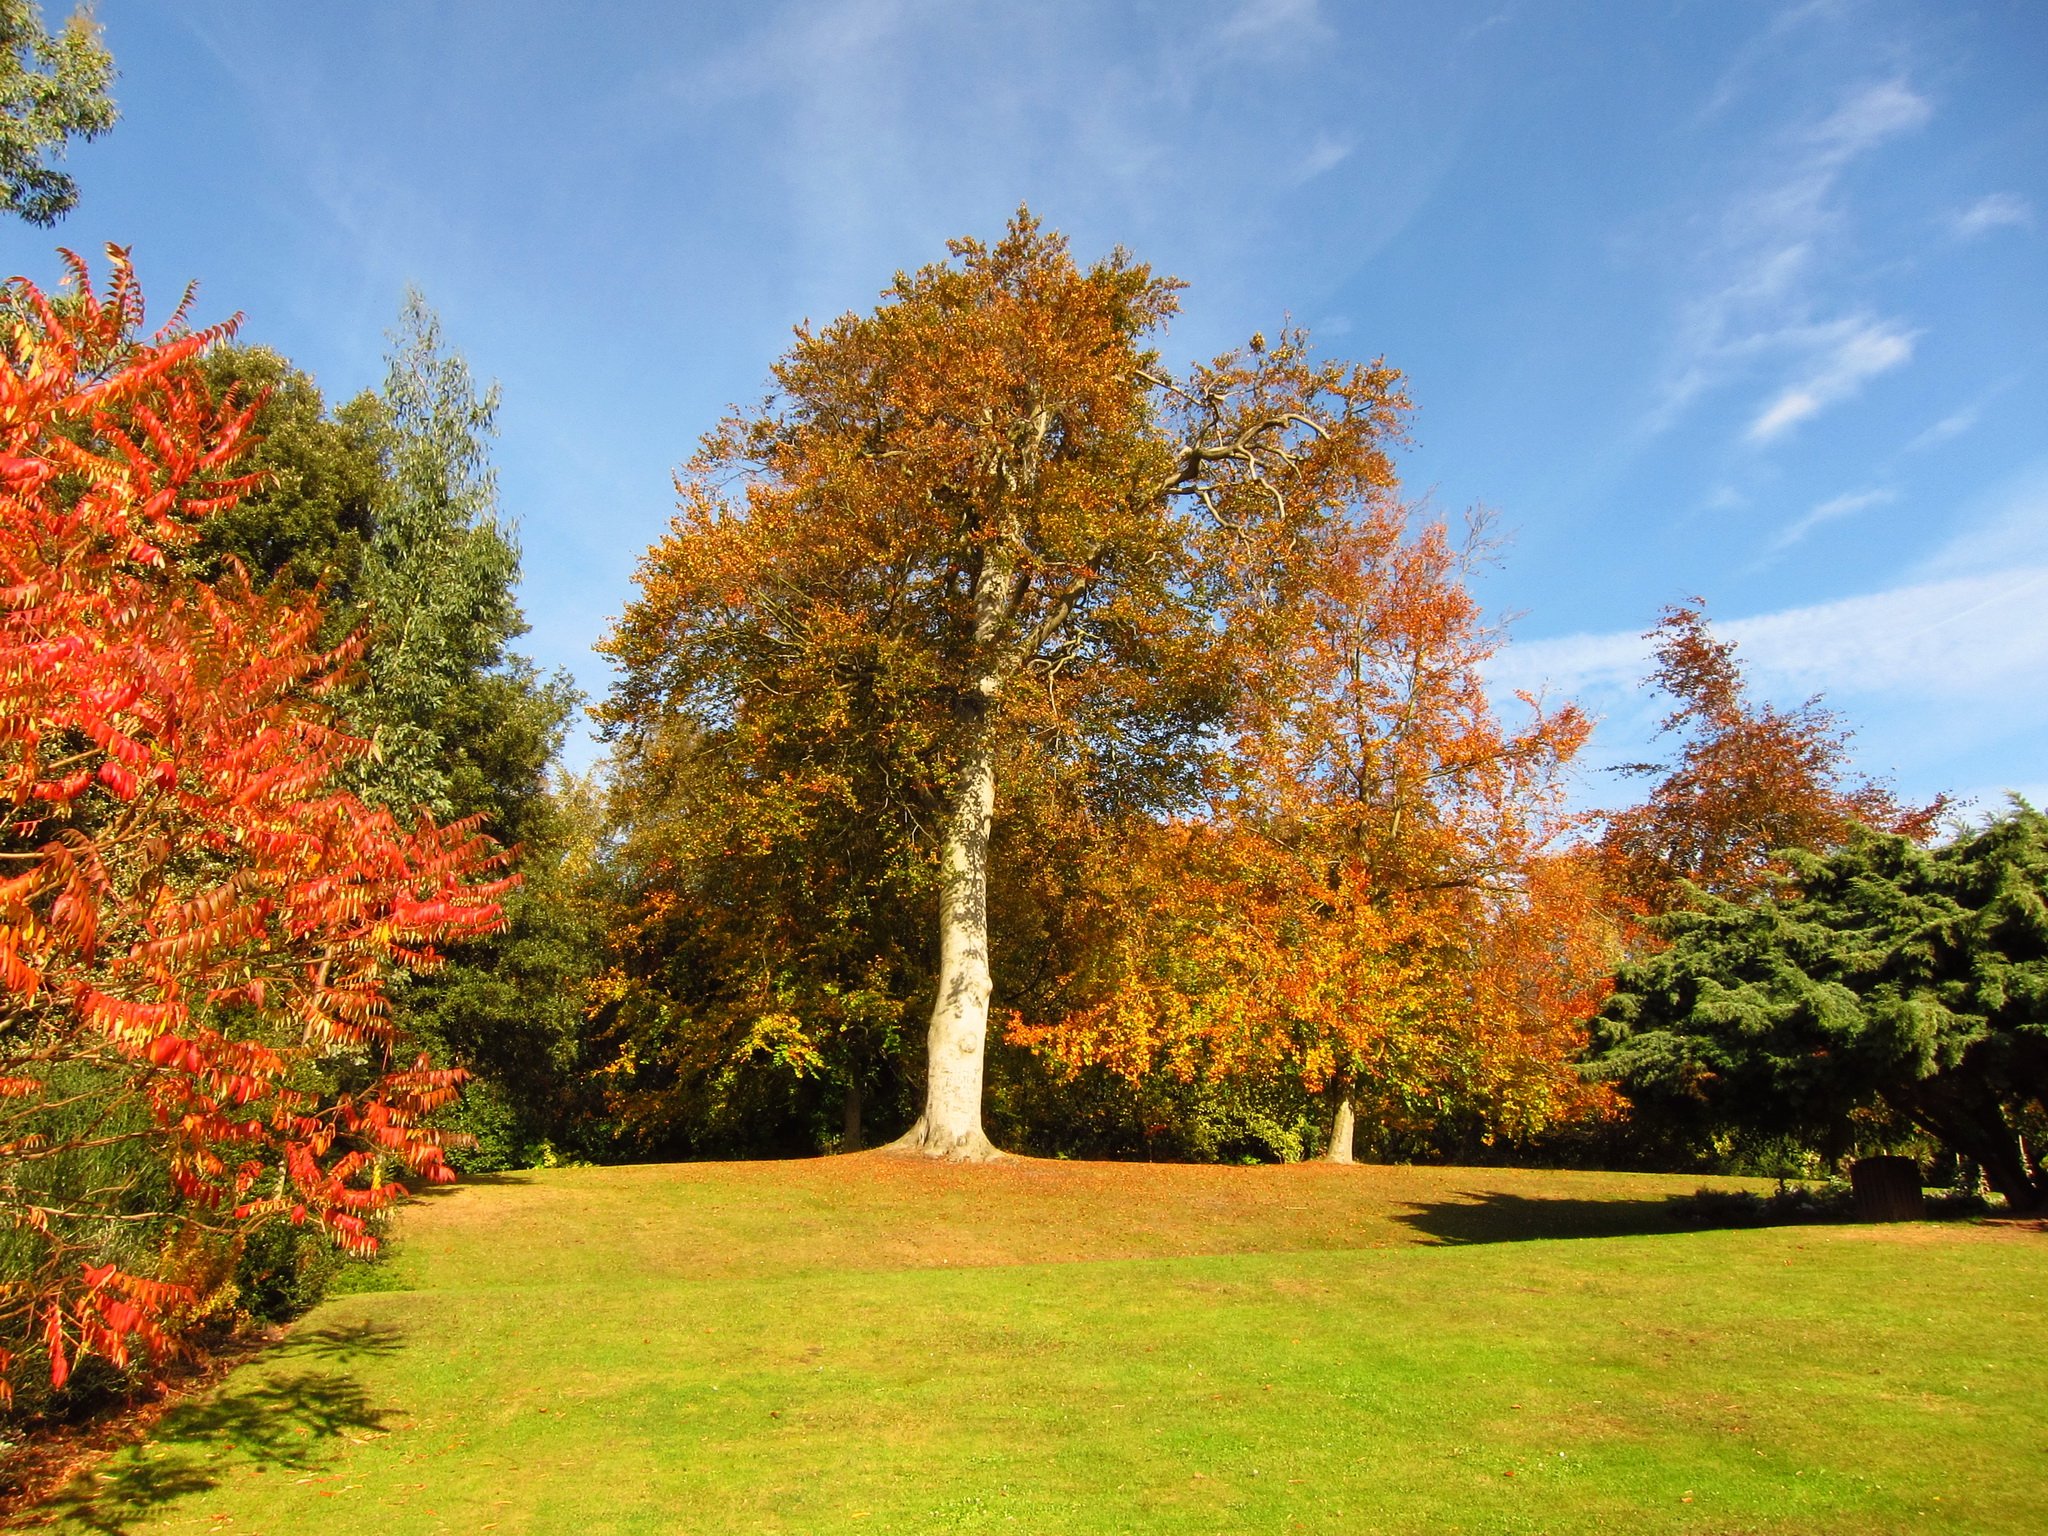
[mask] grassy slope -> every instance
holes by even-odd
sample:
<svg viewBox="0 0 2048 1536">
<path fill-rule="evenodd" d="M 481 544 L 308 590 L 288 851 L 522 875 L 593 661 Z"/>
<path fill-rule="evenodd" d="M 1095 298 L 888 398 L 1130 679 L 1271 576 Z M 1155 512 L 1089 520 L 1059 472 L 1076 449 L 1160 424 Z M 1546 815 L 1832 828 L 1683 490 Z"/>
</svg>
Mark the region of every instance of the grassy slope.
<svg viewBox="0 0 2048 1536">
<path fill-rule="evenodd" d="M 59 1529 L 294 1533 L 894 1531 L 2040 1532 L 2048 1522 L 2048 1235 L 2001 1225 L 1676 1232 L 1660 1206 L 1690 1179 L 1458 1169 L 1210 1168 L 1023 1163 L 960 1170 L 872 1155 L 815 1162 L 554 1171 L 454 1190 L 409 1216 L 394 1291 L 335 1299 L 301 1323 L 289 1343 L 67 1496 Z"/>
</svg>

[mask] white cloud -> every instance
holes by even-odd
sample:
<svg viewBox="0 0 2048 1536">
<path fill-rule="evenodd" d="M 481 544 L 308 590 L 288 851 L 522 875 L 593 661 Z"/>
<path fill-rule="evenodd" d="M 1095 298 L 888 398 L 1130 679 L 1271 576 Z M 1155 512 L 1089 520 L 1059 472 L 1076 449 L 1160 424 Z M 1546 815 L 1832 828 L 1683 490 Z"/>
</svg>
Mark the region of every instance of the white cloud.
<svg viewBox="0 0 2048 1536">
<path fill-rule="evenodd" d="M 1648 639 L 1634 631 L 1568 635 L 1512 644 L 1488 663 L 1488 678 L 1495 688 L 1505 692 L 1560 693 L 1571 696 L 1631 686 L 1647 673 L 1651 651 Z"/>
<path fill-rule="evenodd" d="M 1910 361 L 1916 336 L 1890 322 L 1856 318 L 1828 327 L 1839 335 L 1809 359 L 1807 371 L 1797 381 L 1786 386 L 1753 420 L 1747 434 L 1753 442 L 1769 442 L 1837 401 L 1853 396 L 1867 380 Z"/>
<path fill-rule="evenodd" d="M 1962 239 L 1974 239 L 1996 229 L 2007 227 L 2030 227 L 2033 221 L 2033 208 L 2026 199 L 2016 194 L 2002 192 L 1986 195 L 1952 217 L 1951 226 L 1955 234 Z"/>
<path fill-rule="evenodd" d="M 1461 44 L 1469 44 L 1485 34 L 1497 28 L 1510 24 L 1514 18 L 1511 9 L 1501 11 L 1488 16 L 1481 20 L 1467 25 L 1460 34 L 1459 40 Z"/>
<path fill-rule="evenodd" d="M 1861 154 L 1892 137 L 1924 126 L 1932 116 L 1931 103 L 1898 80 L 1869 85 L 1846 100 L 1837 110 L 1812 130 L 1810 139 L 1837 163 Z"/>
<path fill-rule="evenodd" d="M 2012 724 L 2011 700 L 2037 698 L 2037 678 L 2048 673 L 2048 461 L 2039 461 L 2009 483 L 1956 534 L 1889 590 L 1746 617 L 1713 619 L 1717 634 L 1737 642 L 1746 674 L 1768 696 L 1797 700 L 1817 691 L 1968 705 L 2005 701 L 1999 719 Z M 1573 697 L 1644 729 L 1648 705 L 1638 687 L 1651 665 L 1650 644 L 1640 632 L 1619 631 L 1549 638 L 1509 646 L 1489 669 L 1489 681 L 1503 697 L 1521 690 Z M 1801 521 L 1814 525 L 1895 499 L 1890 489 L 1875 488 L 1823 501 Z"/>
<path fill-rule="evenodd" d="M 1780 7 L 1762 30 L 1738 51 L 1713 92 L 1697 114 L 1699 122 L 1712 121 L 1753 88 L 1761 64 L 1793 34 L 1810 21 L 1836 19 L 1852 0 L 1806 0 L 1802 3 Z"/>
<path fill-rule="evenodd" d="M 1843 173 L 1854 161 L 1926 123 L 1934 113 L 1930 100 L 1893 78 L 1850 91 L 1827 116 L 1779 133 L 1758 159 L 1743 190 L 1728 199 L 1711 219 L 1711 233 L 1699 246 L 1700 281 L 1679 312 L 1678 332 L 1660 398 L 1646 425 L 1661 431 L 1699 397 L 1763 366 L 1783 369 L 1786 377 L 1753 415 L 1747 434 L 1753 442 L 1768 442 L 1855 393 L 1867 379 L 1909 361 L 1916 333 L 1902 321 L 1867 314 L 1829 315 L 1823 285 L 1845 216 L 1839 191 Z"/>
<path fill-rule="evenodd" d="M 2048 562 L 1989 574 L 1918 583 L 1872 594 L 1715 623 L 1717 635 L 1737 642 L 1745 674 L 1768 695 L 1799 698 L 1813 692 L 1881 694 L 1950 701 L 2009 697 L 2048 670 Z M 1490 670 L 1490 681 L 1502 692 L 1543 690 L 1599 703 L 1629 694 L 1649 669 L 1649 645 L 1639 634 L 1622 632 L 1540 640 L 1508 647 Z"/>
<path fill-rule="evenodd" d="M 1965 433 L 1975 425 L 1980 413 L 1979 407 L 1971 406 L 1954 412 L 1929 426 L 1909 441 L 1903 451 L 1909 453 L 1923 451 Z"/>
<path fill-rule="evenodd" d="M 1916 566 L 1912 574 L 1919 579 L 1935 579 L 1964 574 L 1999 571 L 2048 563 L 2048 462 L 2037 462 L 1995 491 L 1964 529 Z"/>
<path fill-rule="evenodd" d="M 1954 785 L 1954 765 L 1976 745 L 2002 744 L 2007 757 L 2042 738 L 2037 680 L 2048 671 L 2048 561 L 1987 574 L 1921 582 L 1838 601 L 1713 623 L 1718 636 L 1736 642 L 1745 677 L 1757 696 L 1788 707 L 1819 694 L 1855 728 L 1854 750 L 1861 771 L 1897 777 L 1904 795 L 1919 799 Z M 1585 806 L 1618 803 L 1640 792 L 1610 776 L 1619 765 L 1668 757 L 1671 748 L 1657 730 L 1670 702 L 1642 685 L 1653 664 L 1649 642 L 1636 632 L 1564 636 L 1509 646 L 1488 669 L 1489 687 L 1507 712 L 1517 692 L 1573 699 L 1593 713 L 1600 727 L 1582 765 L 1576 797 Z M 1981 810 L 2002 805 L 2002 785 L 1974 793 Z"/>
<path fill-rule="evenodd" d="M 1324 28 L 1318 13 L 1317 0 L 1245 0 L 1216 30 L 1218 42 L 1235 44 L 1254 43 L 1267 44 L 1290 40 L 1303 34 L 1320 34 Z"/>
<path fill-rule="evenodd" d="M 1737 643 L 1758 679 L 1829 691 L 1900 694 L 1947 700 L 2007 696 L 2015 684 L 2029 687 L 2048 665 L 2048 564 L 1928 583 L 1735 621 L 1721 627 Z"/>
<path fill-rule="evenodd" d="M 1335 137 L 1327 133 L 1321 133 L 1291 173 L 1290 181 L 1299 186 L 1329 171 L 1350 157 L 1355 147 L 1353 141 Z"/>
<path fill-rule="evenodd" d="M 1314 0 L 1198 0 L 1184 8 L 1107 7 L 1078 0 L 1005 7 L 946 5 L 940 0 L 769 0 L 722 29 L 719 44 L 683 65 L 658 68 L 636 86 L 634 121 L 644 135 L 680 147 L 706 131 L 740 143 L 768 176 L 742 203 L 742 215 L 774 232 L 775 265 L 793 272 L 791 310 L 818 318 L 872 302 L 876 290 L 906 259 L 936 259 L 949 235 L 992 235 L 1022 199 L 1074 240 L 1082 257 L 1120 241 L 1218 295 L 1218 273 L 1251 273 L 1236 286 L 1261 296 L 1277 271 L 1289 292 L 1325 290 L 1400 233 L 1455 158 L 1473 103 L 1449 98 L 1398 56 L 1378 61 L 1372 196 L 1331 200 L 1311 227 L 1274 206 L 1355 152 L 1356 95 L 1343 64 L 1352 18 Z M 1175 340 L 1204 356 L 1239 332 L 1189 316 Z M 1190 219 L 1189 208 L 1229 206 L 1230 219 Z"/>
<path fill-rule="evenodd" d="M 1889 503 L 1896 500 L 1896 491 L 1881 488 L 1860 492 L 1842 494 L 1820 503 L 1779 533 L 1769 547 L 1772 553 L 1780 552 L 1803 540 L 1815 529 L 1829 522 L 1851 516 L 1870 507 Z"/>
</svg>

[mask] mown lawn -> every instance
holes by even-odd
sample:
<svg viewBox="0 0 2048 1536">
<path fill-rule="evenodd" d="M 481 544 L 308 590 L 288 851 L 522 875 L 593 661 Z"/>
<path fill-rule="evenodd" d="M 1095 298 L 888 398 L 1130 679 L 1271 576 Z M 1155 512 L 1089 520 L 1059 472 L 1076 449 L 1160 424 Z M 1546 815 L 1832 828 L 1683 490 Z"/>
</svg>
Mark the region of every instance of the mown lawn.
<svg viewBox="0 0 2048 1536">
<path fill-rule="evenodd" d="M 67 1492 L 47 1517 L 59 1531 L 310 1533 L 1029 1532 L 2048 1532 L 2048 1233 L 2002 1223 L 1700 1231 L 1674 1227 L 1664 1203 L 1698 1181 L 1621 1175 L 1327 1166 L 1246 1169 L 1021 1162 L 957 1169 L 872 1154 L 812 1162 L 557 1170 L 461 1187 L 409 1213 L 387 1291 L 336 1298 L 305 1319 L 286 1343 Z"/>
</svg>

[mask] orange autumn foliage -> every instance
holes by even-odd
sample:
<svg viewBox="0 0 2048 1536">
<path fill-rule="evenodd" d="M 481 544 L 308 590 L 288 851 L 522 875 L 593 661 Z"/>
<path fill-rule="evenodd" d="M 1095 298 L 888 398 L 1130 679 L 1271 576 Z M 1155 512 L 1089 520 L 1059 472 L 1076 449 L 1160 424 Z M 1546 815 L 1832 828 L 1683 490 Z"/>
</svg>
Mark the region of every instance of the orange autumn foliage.
<svg viewBox="0 0 2048 1536">
<path fill-rule="evenodd" d="M 1593 861 L 1562 844 L 1579 821 L 1563 809 L 1559 776 L 1587 737 L 1590 722 L 1576 707 L 1537 708 L 1519 730 L 1503 728 L 1484 691 L 1483 667 L 1502 639 L 1483 625 L 1465 578 L 1484 541 L 1454 546 L 1440 525 L 1410 533 L 1398 502 L 1372 500 L 1300 562 L 1313 577 L 1285 608 L 1240 615 L 1239 664 L 1248 683 L 1233 742 L 1233 764 L 1210 815 L 1144 837 L 1122 863 L 1124 921 L 1095 978 L 1097 1000 L 1058 1023 L 1013 1031 L 1072 1066 L 1100 1064 L 1134 1079 L 1156 1069 L 1182 1077 L 1287 1074 L 1354 1107 L 1379 1139 L 1411 1142 L 1444 1134 L 1525 1135 L 1604 1102 L 1574 1068 L 1612 959 Z"/>
<path fill-rule="evenodd" d="M 1884 783 L 1853 778 L 1848 769 L 1849 729 L 1817 696 L 1787 710 L 1751 699 L 1733 642 L 1714 638 L 1701 600 L 1668 606 L 1645 638 L 1653 640 L 1656 666 L 1647 682 L 1675 701 L 1660 729 L 1683 743 L 1674 763 L 1630 765 L 1640 775 L 1661 774 L 1644 803 L 1607 816 L 1600 847 L 1607 880 L 1623 906 L 1640 917 L 1685 907 L 1687 885 L 1737 901 L 1763 893 L 1785 868 L 1778 855 L 1789 848 L 1821 852 L 1840 846 L 1861 826 L 1925 841 L 1935 835 L 1950 804 L 1945 795 L 1922 807 L 1903 806 Z"/>
<path fill-rule="evenodd" d="M 701 848 L 729 839 L 798 916 L 848 908 L 850 891 L 886 883 L 918 903 L 938 956 L 926 1040 L 926 1114 L 909 1140 L 935 1155 L 985 1155 L 980 1102 L 992 969 L 989 909 L 1006 877 L 997 854 L 1035 855 L 1002 837 L 1000 821 L 1161 816 L 1196 801 L 1234 682 L 1217 617 L 1234 594 L 1259 593 L 1281 612 L 1296 585 L 1295 548 L 1313 544 L 1333 517 L 1393 483 L 1388 451 L 1405 404 L 1393 369 L 1315 360 L 1292 334 L 1171 376 L 1151 348 L 1181 289 L 1121 252 L 1083 268 L 1063 241 L 1021 210 L 999 242 L 951 241 L 951 259 L 898 276 L 875 311 L 800 330 L 762 405 L 713 431 L 680 479 L 681 511 L 639 568 L 640 593 L 602 646 L 623 673 L 604 712 L 630 785 L 644 762 L 669 753 L 718 760 L 691 834 Z M 748 1042 L 722 998 L 713 1030 L 669 990 L 658 1012 Z M 873 953 L 902 948 L 886 913 L 869 929 Z M 823 996 L 804 943 L 793 993 Z M 754 1009 L 774 1003 L 761 988 L 731 987 Z M 830 957 L 834 986 L 856 982 L 840 957 Z"/>
<path fill-rule="evenodd" d="M 167 1351 L 197 1294 L 177 1255 L 201 1227 L 233 1232 L 272 1218 L 316 1224 L 347 1249 L 374 1249 L 370 1218 L 402 1195 L 401 1172 L 432 1182 L 453 1178 L 428 1117 L 457 1094 L 462 1075 L 407 1056 L 390 1020 L 384 985 L 392 969 L 433 966 L 436 942 L 493 927 L 505 854 L 469 824 L 407 826 L 331 786 L 369 746 L 336 730 L 324 699 L 351 656 L 319 649 L 320 612 L 303 598 L 257 596 L 238 569 L 213 586 L 192 580 L 175 560 L 206 518 L 232 506 L 253 482 L 237 472 L 254 405 L 212 398 L 197 362 L 230 328 L 142 330 L 143 298 L 123 251 L 102 295 L 73 258 L 78 291 L 56 299 L 17 279 L 0 298 L 0 1111 L 0 1214 L 11 1260 L 0 1282 L 0 1390 L 37 1355 L 58 1387 L 87 1354 L 126 1364 L 137 1345 Z M 126 1180 L 96 1185 L 67 1171 L 115 1156 Z M 155 1256 L 114 1246 L 110 1233 L 162 1232 Z"/>
<path fill-rule="evenodd" d="M 1408 407 L 1398 372 L 1324 359 L 1293 329 L 1176 374 L 1151 350 L 1181 291 L 1120 252 L 1089 267 L 1022 211 L 999 242 L 952 241 L 951 259 L 899 276 L 875 311 L 800 330 L 763 403 L 714 430 L 680 478 L 681 511 L 639 567 L 640 592 L 602 646 L 623 674 L 602 714 L 616 746 L 613 810 L 631 895 L 602 1012 L 619 1057 L 606 1075 L 622 1120 L 667 1135 L 742 1065 L 852 1088 L 908 1035 L 909 1009 L 928 1005 L 924 1114 L 904 1144 L 937 1155 L 982 1156 L 983 1027 L 992 996 L 1010 1018 L 1009 1035 L 1067 1064 L 1230 1074 L 1280 1072 L 1356 1094 L 1402 1126 L 1478 1117 L 1486 1129 L 1529 1129 L 1584 1098 L 1569 1065 L 1603 971 L 1584 862 L 1563 858 L 1556 778 L 1585 735 L 1584 716 L 1565 708 L 1507 729 L 1487 704 L 1481 668 L 1495 646 L 1463 581 L 1476 550 L 1411 524 L 1391 462 Z"/>
</svg>

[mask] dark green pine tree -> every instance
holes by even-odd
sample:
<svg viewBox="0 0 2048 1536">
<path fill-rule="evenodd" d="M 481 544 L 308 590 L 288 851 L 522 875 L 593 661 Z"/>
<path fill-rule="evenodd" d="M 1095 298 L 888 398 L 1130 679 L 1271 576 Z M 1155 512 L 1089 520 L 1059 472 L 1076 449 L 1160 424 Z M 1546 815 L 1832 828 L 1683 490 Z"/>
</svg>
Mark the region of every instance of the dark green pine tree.
<svg viewBox="0 0 2048 1536">
<path fill-rule="evenodd" d="M 1639 1111 L 1695 1131 L 1735 1129 L 1794 1135 L 1831 1154 L 1849 1150 L 1855 1112 L 1880 1106 L 1976 1164 L 2016 1211 L 2048 1207 L 2042 1150 L 2048 1123 L 2048 817 L 2019 802 L 2007 815 L 1945 846 L 1928 850 L 1903 837 L 1869 832 L 1827 856 L 1788 852 L 1789 875 L 1773 899 L 1740 904 L 1700 893 L 1692 908 L 1657 920 L 1669 947 L 1624 969 L 1595 1029 L 1594 1068 L 1623 1087 Z"/>
</svg>

